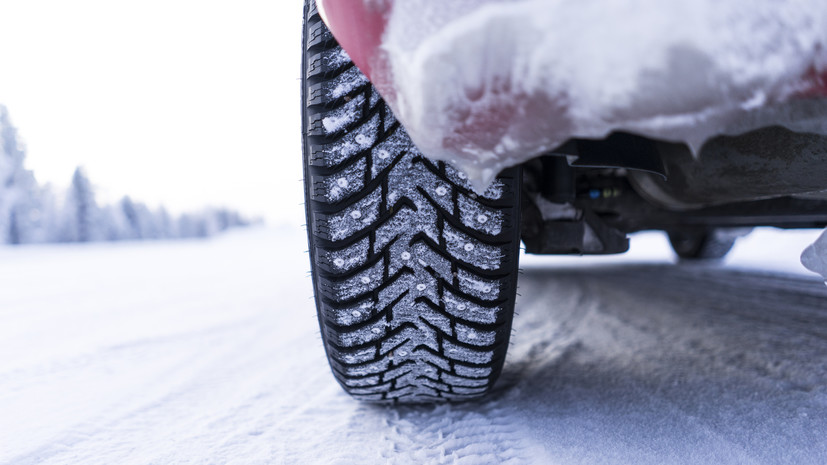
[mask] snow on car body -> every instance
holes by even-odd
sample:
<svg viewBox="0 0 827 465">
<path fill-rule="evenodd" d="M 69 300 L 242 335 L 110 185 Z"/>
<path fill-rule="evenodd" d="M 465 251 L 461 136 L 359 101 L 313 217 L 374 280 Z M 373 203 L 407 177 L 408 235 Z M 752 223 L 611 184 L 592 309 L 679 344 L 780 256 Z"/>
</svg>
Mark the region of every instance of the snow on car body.
<svg viewBox="0 0 827 465">
<path fill-rule="evenodd" d="M 386 99 L 419 148 L 431 158 L 449 161 L 468 172 L 482 189 L 502 168 L 526 161 L 559 146 L 572 137 L 601 138 L 619 129 L 670 141 L 685 142 L 697 152 L 706 140 L 718 134 L 737 134 L 778 123 L 795 130 L 825 133 L 827 124 L 797 113 L 790 100 L 827 96 L 827 9 L 820 0 L 779 1 L 775 0 L 683 0 L 675 2 L 648 0 L 566 2 L 559 0 L 478 0 L 450 2 L 439 0 L 319 0 L 319 4 L 334 35 Z"/>
</svg>

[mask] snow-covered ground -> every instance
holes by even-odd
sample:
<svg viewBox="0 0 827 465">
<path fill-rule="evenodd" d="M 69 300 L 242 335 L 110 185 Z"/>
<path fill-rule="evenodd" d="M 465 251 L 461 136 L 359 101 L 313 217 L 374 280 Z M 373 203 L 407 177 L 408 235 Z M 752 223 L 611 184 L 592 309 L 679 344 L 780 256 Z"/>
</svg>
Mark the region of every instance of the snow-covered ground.
<svg viewBox="0 0 827 465">
<path fill-rule="evenodd" d="M 820 233 L 761 231 L 741 242 L 725 266 L 675 265 L 663 237 L 651 233 L 637 236 L 627 256 L 602 258 L 526 258 L 513 342 L 505 371 L 495 393 L 480 402 L 432 407 L 393 407 L 361 405 L 348 398 L 335 383 L 324 358 L 314 313 L 303 232 L 286 229 L 249 229 L 206 241 L 0 248 L 0 464 L 397 464 L 748 463 L 827 463 L 827 287 L 798 264 L 798 253 Z"/>
</svg>

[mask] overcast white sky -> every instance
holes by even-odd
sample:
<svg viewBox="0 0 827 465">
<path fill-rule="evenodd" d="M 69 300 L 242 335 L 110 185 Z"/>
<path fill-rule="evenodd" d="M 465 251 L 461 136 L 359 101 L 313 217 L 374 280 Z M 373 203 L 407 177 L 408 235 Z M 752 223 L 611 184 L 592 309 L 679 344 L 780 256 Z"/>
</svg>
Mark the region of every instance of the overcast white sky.
<svg viewBox="0 0 827 465">
<path fill-rule="evenodd" d="M 28 166 L 41 182 L 67 186 L 75 166 L 84 166 L 106 201 L 128 194 L 151 205 L 163 204 L 175 211 L 195 209 L 208 204 L 229 206 L 254 215 L 264 215 L 272 221 L 300 221 L 302 203 L 300 132 L 299 79 L 302 2 L 298 0 L 147 0 L 128 2 L 108 0 L 0 0 L 0 103 L 7 105 L 13 122 L 24 138 L 28 149 Z"/>
</svg>

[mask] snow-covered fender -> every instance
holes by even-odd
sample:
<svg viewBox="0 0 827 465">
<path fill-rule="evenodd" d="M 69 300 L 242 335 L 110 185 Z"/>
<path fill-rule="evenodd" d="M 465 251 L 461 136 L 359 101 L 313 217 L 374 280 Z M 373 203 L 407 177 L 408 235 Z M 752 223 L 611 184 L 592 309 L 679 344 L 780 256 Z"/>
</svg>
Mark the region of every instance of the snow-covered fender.
<svg viewBox="0 0 827 465">
<path fill-rule="evenodd" d="M 421 151 L 429 157 L 449 161 L 466 171 L 479 189 L 484 188 L 500 170 L 556 148 L 571 137 L 600 139 L 618 129 L 670 141 L 685 142 L 696 152 L 708 138 L 721 134 L 737 134 L 778 123 L 796 131 L 825 132 L 827 117 L 827 12 L 818 0 L 793 0 L 783 4 L 769 0 L 632 0 L 628 2 L 536 0 L 400 0 L 317 0 L 317 7 L 335 37 L 386 100 Z M 823 121 L 814 120 L 812 105 L 800 115 L 794 102 L 806 99 L 820 101 L 814 113 L 824 115 Z"/>
<path fill-rule="evenodd" d="M 374 82 L 373 71 L 374 67 L 381 69 L 383 61 L 380 52 L 381 43 L 393 2 L 384 1 L 367 2 L 363 0 L 316 0 L 318 10 L 323 20 L 336 38 L 340 45 L 346 50 L 353 61 L 366 76 Z"/>
<path fill-rule="evenodd" d="M 355 64 L 374 84 L 387 89 L 393 89 L 392 76 L 387 72 L 387 60 L 381 51 L 382 39 L 395 0 L 316 0 L 317 6 L 323 19 L 340 44 L 348 53 Z M 827 97 L 827 70 L 818 71 L 812 66 L 803 77 L 803 84 L 799 97 Z M 464 3 L 482 5 L 491 1 L 479 0 Z M 386 72 L 374 76 L 374 69 Z"/>
</svg>

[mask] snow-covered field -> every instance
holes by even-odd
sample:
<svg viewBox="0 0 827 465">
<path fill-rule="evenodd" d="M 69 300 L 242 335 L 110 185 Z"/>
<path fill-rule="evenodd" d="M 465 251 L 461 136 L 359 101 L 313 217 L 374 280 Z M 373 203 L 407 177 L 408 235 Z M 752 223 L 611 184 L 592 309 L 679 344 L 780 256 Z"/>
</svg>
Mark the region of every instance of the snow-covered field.
<svg viewBox="0 0 827 465">
<path fill-rule="evenodd" d="M 675 265 L 661 235 L 638 235 L 627 256 L 602 258 L 529 258 L 525 262 L 513 342 L 505 371 L 495 393 L 480 402 L 430 407 L 388 407 L 357 404 L 341 392 L 327 368 L 315 318 L 303 232 L 286 229 L 249 229 L 206 241 L 0 248 L 0 464 L 391 464 L 754 463 L 827 463 L 827 287 L 797 264 L 798 254 L 818 233 L 761 231 L 741 242 L 725 266 Z"/>
</svg>

